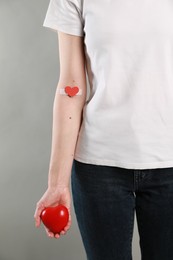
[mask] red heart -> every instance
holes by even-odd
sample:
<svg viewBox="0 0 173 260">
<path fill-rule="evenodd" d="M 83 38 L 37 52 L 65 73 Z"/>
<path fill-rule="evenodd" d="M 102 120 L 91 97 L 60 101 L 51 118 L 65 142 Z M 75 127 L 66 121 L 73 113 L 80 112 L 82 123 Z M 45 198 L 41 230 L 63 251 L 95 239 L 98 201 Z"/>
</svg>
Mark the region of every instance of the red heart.
<svg viewBox="0 0 173 260">
<path fill-rule="evenodd" d="M 68 209 L 64 206 L 60 204 L 58 206 L 54 207 L 48 207 L 44 209 L 41 213 L 40 217 L 44 224 L 49 230 L 55 234 L 57 233 L 61 233 L 59 232 L 62 231 L 67 224 L 69 219 L 69 216 Z"/>
<path fill-rule="evenodd" d="M 79 92 L 79 88 L 76 86 L 72 87 L 68 86 L 65 87 L 65 92 L 71 97 L 75 95 Z"/>
</svg>

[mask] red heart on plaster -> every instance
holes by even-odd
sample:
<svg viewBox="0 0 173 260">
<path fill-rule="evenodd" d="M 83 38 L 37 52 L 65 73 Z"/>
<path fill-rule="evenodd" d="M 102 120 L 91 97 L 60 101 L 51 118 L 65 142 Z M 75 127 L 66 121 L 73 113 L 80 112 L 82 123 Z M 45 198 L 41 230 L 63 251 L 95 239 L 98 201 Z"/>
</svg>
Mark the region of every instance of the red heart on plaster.
<svg viewBox="0 0 173 260">
<path fill-rule="evenodd" d="M 65 91 L 68 95 L 69 96 L 71 97 L 75 95 L 79 92 L 79 88 L 76 86 L 73 87 L 67 86 L 65 87 Z"/>
</svg>

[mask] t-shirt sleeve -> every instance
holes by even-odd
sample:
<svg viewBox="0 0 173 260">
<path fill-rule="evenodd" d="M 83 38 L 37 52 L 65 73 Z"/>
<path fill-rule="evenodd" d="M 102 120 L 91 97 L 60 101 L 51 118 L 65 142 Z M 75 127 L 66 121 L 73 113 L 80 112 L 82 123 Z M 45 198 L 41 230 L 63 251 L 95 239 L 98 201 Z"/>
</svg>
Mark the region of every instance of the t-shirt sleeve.
<svg viewBox="0 0 173 260">
<path fill-rule="evenodd" d="M 74 1 L 66 0 L 50 0 L 46 15 L 43 24 L 44 27 L 47 27 L 57 31 L 57 30 L 70 34 L 78 36 L 84 36 L 83 25 L 84 25 L 83 20 L 82 13 L 82 9 L 80 5 L 77 0 L 76 2 L 73 0 Z"/>
</svg>

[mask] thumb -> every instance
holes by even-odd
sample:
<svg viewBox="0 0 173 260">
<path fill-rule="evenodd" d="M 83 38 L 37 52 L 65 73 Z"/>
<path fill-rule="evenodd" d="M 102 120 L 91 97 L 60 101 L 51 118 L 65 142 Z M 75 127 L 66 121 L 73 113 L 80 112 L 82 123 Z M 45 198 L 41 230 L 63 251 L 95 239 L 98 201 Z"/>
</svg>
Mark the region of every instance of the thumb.
<svg viewBox="0 0 173 260">
<path fill-rule="evenodd" d="M 43 203 L 38 203 L 34 214 L 35 222 L 35 226 L 38 227 L 40 226 L 41 222 L 41 221 L 40 217 L 41 213 L 45 207 Z"/>
</svg>

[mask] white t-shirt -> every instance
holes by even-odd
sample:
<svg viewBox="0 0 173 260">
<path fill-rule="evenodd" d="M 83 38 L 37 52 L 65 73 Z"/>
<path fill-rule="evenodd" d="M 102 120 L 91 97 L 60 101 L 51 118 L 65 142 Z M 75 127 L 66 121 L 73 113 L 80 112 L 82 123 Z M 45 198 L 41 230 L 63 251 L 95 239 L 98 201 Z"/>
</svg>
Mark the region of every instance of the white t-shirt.
<svg viewBox="0 0 173 260">
<path fill-rule="evenodd" d="M 90 94 L 83 110 L 83 119 L 78 138 L 74 158 L 79 161 L 99 165 L 117 166 L 132 169 L 140 169 L 173 167 L 173 2 L 169 0 L 100 0 L 50 0 L 50 2 L 43 25 L 52 29 L 79 36 L 84 37 L 85 50 L 87 66 L 87 72 L 90 88 Z"/>
</svg>

